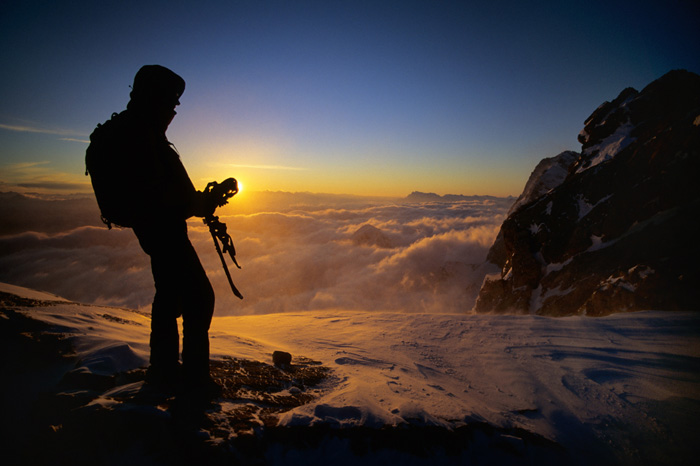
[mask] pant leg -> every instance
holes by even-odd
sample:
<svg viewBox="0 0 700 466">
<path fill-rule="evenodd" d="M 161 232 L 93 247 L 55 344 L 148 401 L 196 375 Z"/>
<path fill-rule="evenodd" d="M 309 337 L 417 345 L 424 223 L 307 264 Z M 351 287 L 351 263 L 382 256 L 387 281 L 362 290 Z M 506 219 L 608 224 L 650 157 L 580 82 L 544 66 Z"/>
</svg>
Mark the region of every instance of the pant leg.
<svg viewBox="0 0 700 466">
<path fill-rule="evenodd" d="M 152 305 L 150 345 L 151 349 L 150 362 L 152 368 L 165 372 L 175 371 L 179 364 L 179 339 L 177 319 L 181 312 L 181 303 L 178 294 L 179 285 L 176 273 L 175 264 L 168 255 L 155 252 L 151 257 L 151 265 L 156 291 Z"/>
<path fill-rule="evenodd" d="M 189 241 L 185 252 L 187 268 L 184 278 L 182 315 L 183 319 L 183 350 L 182 355 L 184 372 L 187 378 L 197 379 L 209 376 L 209 362 L 210 350 L 208 333 L 213 315 L 215 300 L 214 291 L 197 255 Z"/>
<path fill-rule="evenodd" d="M 150 255 L 156 291 L 152 309 L 151 364 L 167 368 L 177 364 L 179 359 L 179 340 L 176 317 L 183 316 L 183 365 L 187 376 L 192 377 L 209 376 L 209 346 L 208 333 L 214 309 L 214 292 L 198 257 L 187 235 L 186 224 L 165 228 L 161 225 L 157 228 L 144 228 L 134 229 L 145 252 Z"/>
</svg>

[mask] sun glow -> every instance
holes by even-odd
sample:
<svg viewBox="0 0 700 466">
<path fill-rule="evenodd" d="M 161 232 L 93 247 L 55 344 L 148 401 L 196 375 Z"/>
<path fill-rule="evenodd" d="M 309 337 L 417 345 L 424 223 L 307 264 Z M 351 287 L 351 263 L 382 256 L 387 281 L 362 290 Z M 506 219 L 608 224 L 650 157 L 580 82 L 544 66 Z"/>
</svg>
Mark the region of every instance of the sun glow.
<svg viewBox="0 0 700 466">
<path fill-rule="evenodd" d="M 249 196 L 244 184 L 236 177 L 237 182 L 237 186 L 238 190 L 236 194 L 230 201 L 232 201 L 234 205 L 239 204 L 239 206 L 241 202 L 246 202 L 246 203 L 250 201 Z"/>
</svg>

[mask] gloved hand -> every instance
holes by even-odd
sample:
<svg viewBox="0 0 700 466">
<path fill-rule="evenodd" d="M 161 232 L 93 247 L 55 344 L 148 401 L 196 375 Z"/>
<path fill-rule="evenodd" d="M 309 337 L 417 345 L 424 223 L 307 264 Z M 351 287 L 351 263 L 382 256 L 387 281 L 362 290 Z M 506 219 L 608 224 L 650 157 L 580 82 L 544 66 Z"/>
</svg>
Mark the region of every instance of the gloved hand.
<svg viewBox="0 0 700 466">
<path fill-rule="evenodd" d="M 197 216 L 207 217 L 214 214 L 217 207 L 220 207 L 228 203 L 228 199 L 234 196 L 238 191 L 238 184 L 236 178 L 229 178 L 220 183 L 214 182 L 210 182 L 202 193 L 201 200 L 201 204 L 197 209 Z"/>
</svg>

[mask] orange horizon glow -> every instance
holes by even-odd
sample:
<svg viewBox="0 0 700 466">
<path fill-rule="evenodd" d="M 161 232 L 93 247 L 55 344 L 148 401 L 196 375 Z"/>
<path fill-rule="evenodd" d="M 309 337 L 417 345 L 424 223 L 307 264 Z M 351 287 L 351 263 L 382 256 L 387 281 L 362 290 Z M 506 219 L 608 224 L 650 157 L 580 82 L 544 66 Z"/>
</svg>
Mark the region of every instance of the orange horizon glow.
<svg viewBox="0 0 700 466">
<path fill-rule="evenodd" d="M 146 63 L 166 66 L 186 80 L 186 89 L 168 133 L 197 189 L 232 176 L 245 185 L 245 192 L 273 191 L 404 197 L 415 191 L 444 194 L 518 196 L 538 162 L 567 150 L 582 150 L 577 138 L 587 117 L 604 101 L 611 101 L 626 87 L 641 89 L 673 68 L 698 72 L 697 9 L 689 5 L 642 2 L 635 8 L 633 22 L 626 4 L 606 4 L 606 15 L 571 4 L 525 6 L 521 3 L 391 2 L 344 2 L 343 6 L 316 2 L 302 6 L 286 1 L 272 8 L 264 2 L 202 2 L 195 9 L 143 3 L 137 15 L 104 1 L 87 7 L 67 2 L 36 7 L 29 2 L 11 2 L 0 17 L 6 50 L 0 95 L 4 106 L 0 118 L 0 190 L 60 194 L 92 192 L 85 176 L 84 152 L 93 129 L 127 106 L 135 73 Z M 105 27 L 129 32 L 105 37 Z"/>
</svg>

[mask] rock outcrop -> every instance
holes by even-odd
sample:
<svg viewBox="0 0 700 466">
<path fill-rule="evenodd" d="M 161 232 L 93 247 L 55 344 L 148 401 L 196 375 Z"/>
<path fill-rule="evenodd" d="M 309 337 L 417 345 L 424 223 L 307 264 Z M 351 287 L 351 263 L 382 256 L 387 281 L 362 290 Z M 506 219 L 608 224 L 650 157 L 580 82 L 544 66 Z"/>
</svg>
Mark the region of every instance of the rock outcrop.
<svg viewBox="0 0 700 466">
<path fill-rule="evenodd" d="M 604 315 L 616 312 L 653 309 L 666 310 L 698 310 L 698 259 L 700 255 L 700 223 L 695 219 L 700 211 L 700 196 L 695 185 L 700 170 L 700 75 L 680 70 L 668 73 L 639 92 L 628 87 L 613 102 L 605 102 L 587 119 L 579 137 L 582 153 L 565 153 L 542 162 L 533 173 L 524 192 L 503 224 L 498 239 L 489 253 L 489 259 L 501 269 L 501 275 L 486 277 L 475 306 L 476 312 L 510 312 L 549 315 Z M 547 177 L 564 168 L 568 169 L 564 177 Z"/>
</svg>

